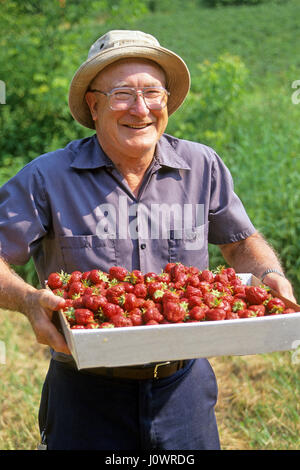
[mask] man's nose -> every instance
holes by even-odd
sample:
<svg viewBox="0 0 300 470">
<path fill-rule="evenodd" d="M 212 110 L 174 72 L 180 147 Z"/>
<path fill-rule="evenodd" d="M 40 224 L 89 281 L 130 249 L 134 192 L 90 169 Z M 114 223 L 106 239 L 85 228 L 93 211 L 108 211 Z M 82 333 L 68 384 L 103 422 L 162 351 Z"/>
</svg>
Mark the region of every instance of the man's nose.
<svg viewBox="0 0 300 470">
<path fill-rule="evenodd" d="M 132 105 L 129 110 L 132 114 L 144 115 L 148 115 L 150 111 L 148 107 L 147 106 L 142 93 L 137 91 L 134 103 Z"/>
</svg>

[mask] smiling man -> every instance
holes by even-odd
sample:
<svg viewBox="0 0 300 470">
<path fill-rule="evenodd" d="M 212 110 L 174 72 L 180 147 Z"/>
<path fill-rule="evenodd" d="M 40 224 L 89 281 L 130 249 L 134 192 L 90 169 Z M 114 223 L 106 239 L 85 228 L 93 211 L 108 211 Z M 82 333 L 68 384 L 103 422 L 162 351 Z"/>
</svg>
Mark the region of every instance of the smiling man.
<svg viewBox="0 0 300 470">
<path fill-rule="evenodd" d="M 87 59 L 75 73 L 70 87 L 69 104 L 72 115 L 82 125 L 97 132 L 90 137 L 70 142 L 66 147 L 36 158 L 3 186 L 0 191 L 0 307 L 20 311 L 28 317 L 39 343 L 50 345 L 52 357 L 43 389 L 39 418 L 39 422 L 43 444 L 50 450 L 128 450 L 149 451 L 154 449 L 173 450 L 219 449 L 220 445 L 214 409 L 217 398 L 217 384 L 212 368 L 206 359 L 172 361 L 167 363 L 115 368 L 100 368 L 78 371 L 64 339 L 51 321 L 53 311 L 63 306 L 64 301 L 45 289 L 36 289 L 26 283 L 13 272 L 9 264 L 22 265 L 32 257 L 42 284 L 51 271 L 86 271 L 97 268 L 108 273 L 110 266 L 124 266 L 128 271 L 159 272 L 169 262 L 178 262 L 204 269 L 209 266 L 208 243 L 218 244 L 226 261 L 239 272 L 252 272 L 286 297 L 294 300 L 291 284 L 285 277 L 277 256 L 254 227 L 233 187 L 231 175 L 219 156 L 210 148 L 200 143 L 190 142 L 165 134 L 168 119 L 183 103 L 190 87 L 190 76 L 187 66 L 179 56 L 161 46 L 153 36 L 137 31 L 111 31 L 97 40 L 92 46 Z M 112 233 L 107 228 L 108 222 L 114 227 Z"/>
</svg>

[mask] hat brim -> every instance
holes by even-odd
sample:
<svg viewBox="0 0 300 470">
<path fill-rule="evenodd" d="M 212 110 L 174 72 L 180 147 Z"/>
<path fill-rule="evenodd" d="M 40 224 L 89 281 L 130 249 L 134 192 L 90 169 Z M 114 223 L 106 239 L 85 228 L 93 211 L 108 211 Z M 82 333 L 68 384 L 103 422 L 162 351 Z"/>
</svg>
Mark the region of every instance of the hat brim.
<svg viewBox="0 0 300 470">
<path fill-rule="evenodd" d="M 166 74 L 167 84 L 167 88 L 170 93 L 167 106 L 169 116 L 182 105 L 190 89 L 190 73 L 185 63 L 179 56 L 165 48 L 154 46 L 141 46 L 137 45 L 131 46 L 126 45 L 115 48 L 111 48 L 101 52 L 93 56 L 84 62 L 75 73 L 71 82 L 69 92 L 69 106 L 72 116 L 82 125 L 91 129 L 95 128 L 94 122 L 91 116 L 90 111 L 85 99 L 85 95 L 89 85 L 96 75 L 107 66 L 121 59 L 132 58 L 148 59 L 153 61 L 160 65 Z"/>
</svg>

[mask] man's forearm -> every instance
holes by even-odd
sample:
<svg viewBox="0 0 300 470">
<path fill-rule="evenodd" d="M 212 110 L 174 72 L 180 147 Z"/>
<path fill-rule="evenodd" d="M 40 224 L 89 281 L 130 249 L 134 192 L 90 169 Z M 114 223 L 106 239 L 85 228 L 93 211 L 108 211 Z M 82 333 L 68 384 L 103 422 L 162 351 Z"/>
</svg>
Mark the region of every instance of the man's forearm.
<svg viewBox="0 0 300 470">
<path fill-rule="evenodd" d="M 27 314 L 26 301 L 29 295 L 33 293 L 36 289 L 27 283 L 13 271 L 7 263 L 0 257 L 0 308 L 16 311 Z"/>
<path fill-rule="evenodd" d="M 223 257 L 237 272 L 250 272 L 260 278 L 265 271 L 270 268 L 283 272 L 283 268 L 278 256 L 273 249 L 259 233 L 255 233 L 255 234 L 242 241 L 226 245 L 221 245 L 220 247 Z"/>
</svg>

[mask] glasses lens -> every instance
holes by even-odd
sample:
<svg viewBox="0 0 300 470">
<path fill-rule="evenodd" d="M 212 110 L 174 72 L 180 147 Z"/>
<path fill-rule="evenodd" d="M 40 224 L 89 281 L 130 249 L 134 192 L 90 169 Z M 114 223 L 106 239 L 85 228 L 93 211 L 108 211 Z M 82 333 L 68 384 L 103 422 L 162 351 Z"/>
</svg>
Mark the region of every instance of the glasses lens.
<svg viewBox="0 0 300 470">
<path fill-rule="evenodd" d="M 136 99 L 138 92 L 132 89 L 127 89 L 123 88 L 123 89 L 114 90 L 110 95 L 110 105 L 111 109 L 116 110 L 125 110 L 130 108 L 134 103 Z M 167 102 L 168 94 L 166 90 L 162 88 L 149 88 L 144 88 L 144 89 L 140 91 L 146 104 L 149 109 L 162 109 L 166 106 Z"/>
</svg>

